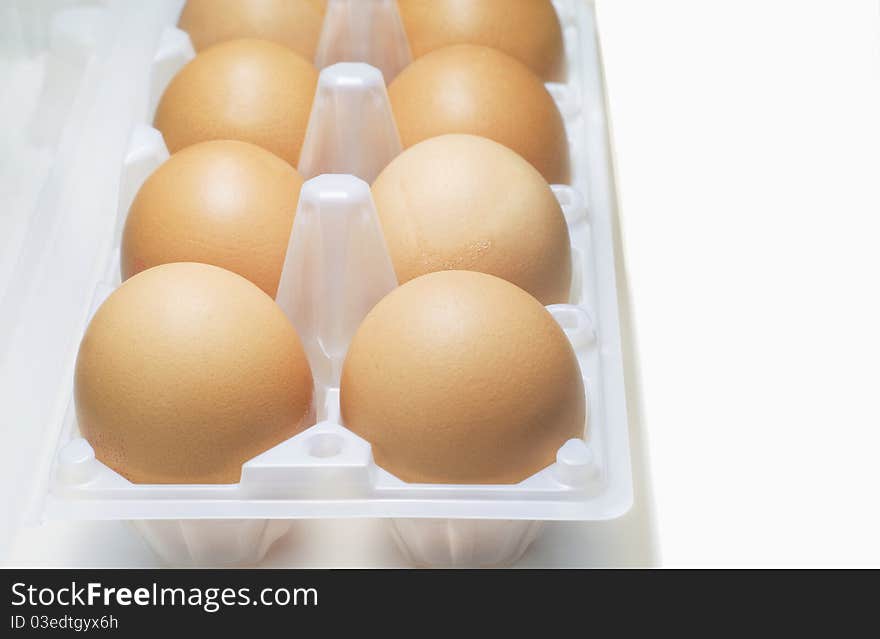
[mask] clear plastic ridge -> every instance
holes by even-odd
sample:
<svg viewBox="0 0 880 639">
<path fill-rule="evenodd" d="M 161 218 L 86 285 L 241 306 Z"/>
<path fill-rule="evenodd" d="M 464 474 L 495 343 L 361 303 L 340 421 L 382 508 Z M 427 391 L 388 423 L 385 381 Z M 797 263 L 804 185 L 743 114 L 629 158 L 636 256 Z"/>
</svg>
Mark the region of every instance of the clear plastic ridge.
<svg viewBox="0 0 880 639">
<path fill-rule="evenodd" d="M 402 147 L 382 75 L 378 69 L 363 63 L 340 63 L 325 69 L 321 72 L 302 150 L 298 169 L 305 179 L 328 173 L 356 175 L 370 184 L 393 158 L 401 152 Z"/>
<path fill-rule="evenodd" d="M 363 319 L 376 303 L 398 285 L 367 182 L 350 175 L 321 175 L 303 184 L 276 300 L 297 330 L 307 354 L 316 383 L 325 387 L 338 387 L 343 362 L 351 339 Z"/>
<path fill-rule="evenodd" d="M 411 62 L 412 57 L 408 41 L 398 9 L 396 0 L 328 0 L 322 31 L 315 59 L 316 66 L 320 69 L 339 62 L 365 62 L 379 68 L 388 84 Z"/>
</svg>

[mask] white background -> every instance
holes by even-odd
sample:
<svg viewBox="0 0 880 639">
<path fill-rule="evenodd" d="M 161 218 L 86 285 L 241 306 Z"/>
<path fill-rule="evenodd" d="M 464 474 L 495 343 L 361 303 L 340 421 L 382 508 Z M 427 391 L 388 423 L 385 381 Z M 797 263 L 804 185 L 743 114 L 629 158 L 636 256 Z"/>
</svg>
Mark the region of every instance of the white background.
<svg viewBox="0 0 880 639">
<path fill-rule="evenodd" d="M 647 437 L 661 559 L 664 564 L 880 564 L 880 194 L 880 12 L 876 1 L 744 0 L 598 0 L 599 25 L 606 67 L 621 204 L 621 222 L 641 371 L 644 427 Z"/>
</svg>

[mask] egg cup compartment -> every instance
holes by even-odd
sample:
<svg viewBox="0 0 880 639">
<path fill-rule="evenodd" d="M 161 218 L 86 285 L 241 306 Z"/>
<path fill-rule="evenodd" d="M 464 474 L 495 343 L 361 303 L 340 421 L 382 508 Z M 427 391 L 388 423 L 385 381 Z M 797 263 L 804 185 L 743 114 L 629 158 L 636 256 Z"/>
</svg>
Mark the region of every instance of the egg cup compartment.
<svg viewBox="0 0 880 639">
<path fill-rule="evenodd" d="M 555 463 L 516 485 L 407 484 L 374 465 L 368 444 L 339 424 L 338 377 L 345 351 L 357 325 L 372 305 L 396 284 L 367 185 L 358 178 L 371 180 L 400 148 L 381 73 L 364 63 L 342 63 L 322 70 L 299 167 L 310 180 L 304 184 L 277 300 L 300 332 L 317 380 L 318 424 L 245 463 L 238 485 L 144 485 L 132 484 L 97 460 L 87 442 L 78 436 L 70 384 L 63 388 L 68 400 L 41 509 L 41 517 L 132 521 L 161 558 L 170 563 L 195 565 L 253 563 L 300 518 L 380 518 L 388 520 L 389 531 L 411 562 L 421 565 L 496 565 L 514 562 L 540 532 L 541 522 L 602 520 L 621 516 L 633 503 L 618 319 L 612 227 L 614 204 L 604 116 L 604 96 L 591 5 L 562 0 L 556 3 L 562 18 L 568 54 L 569 82 L 547 85 L 564 117 L 571 148 L 572 184 L 552 186 L 568 223 L 572 246 L 573 274 L 571 303 L 547 307 L 567 334 L 578 356 L 588 395 L 589 441 L 571 440 L 559 449 Z M 187 35 L 166 23 L 149 70 L 152 91 L 132 132 L 120 177 L 114 239 L 91 303 L 91 313 L 119 283 L 119 241 L 125 215 L 142 181 L 169 156 L 160 134 L 147 123 L 166 83 L 193 54 Z"/>
<path fill-rule="evenodd" d="M 252 564 L 260 560 L 273 542 L 296 527 L 295 519 L 361 517 L 389 518 L 389 533 L 414 564 L 433 566 L 475 565 L 488 566 L 508 564 L 517 560 L 540 531 L 540 521 L 602 518 L 596 512 L 606 480 L 595 434 L 588 441 L 570 439 L 558 451 L 555 463 L 516 485 L 408 484 L 375 465 L 369 444 L 340 424 L 339 387 L 318 384 L 318 424 L 244 463 L 238 484 L 210 485 L 133 484 L 98 460 L 88 442 L 78 435 L 74 406 L 70 405 L 50 487 L 46 515 L 53 518 L 106 519 L 131 520 L 162 560 L 174 565 Z M 575 347 L 580 361 L 595 347 L 592 323 L 581 306 L 557 305 L 548 307 Z M 95 299 L 95 309 L 112 288 L 104 285 Z"/>
</svg>

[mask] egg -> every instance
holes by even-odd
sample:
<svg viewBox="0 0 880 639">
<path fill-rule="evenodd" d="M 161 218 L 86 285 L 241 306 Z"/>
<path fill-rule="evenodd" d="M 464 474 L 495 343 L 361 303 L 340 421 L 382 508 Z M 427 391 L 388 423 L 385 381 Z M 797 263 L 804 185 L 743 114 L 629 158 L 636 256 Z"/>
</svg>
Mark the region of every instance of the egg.
<svg viewBox="0 0 880 639">
<path fill-rule="evenodd" d="M 393 111 L 404 148 L 429 138 L 448 133 L 466 133 L 487 137 L 512 149 L 527 160 L 551 183 L 567 183 L 569 179 L 569 150 L 564 122 L 555 102 L 538 76 L 516 59 L 491 48 L 472 45 L 457 45 L 436 50 L 416 60 L 400 73 L 388 89 Z"/>
<path fill-rule="evenodd" d="M 495 48 L 523 62 L 545 81 L 559 81 L 563 79 L 565 66 L 565 54 L 562 30 L 557 14 L 551 0 L 398 0 L 399 9 L 413 54 L 416 58 L 439 48 L 456 44 L 477 44 Z"/>
<path fill-rule="evenodd" d="M 205 142 L 188 147 L 173 155 L 147 179 L 137 194 L 128 213 L 121 244 L 121 272 L 123 280 L 156 265 L 173 262 L 201 262 L 223 267 L 247 278 L 272 297 L 276 295 L 303 179 L 291 166 L 270 152 L 249 143 L 225 140 Z"/>
<path fill-rule="evenodd" d="M 177 25 L 188 33 L 197 51 L 224 41 L 241 38 L 256 38 L 272 41 L 285 46 L 310 60 L 314 58 L 321 32 L 326 5 L 325 0 L 187 0 Z"/>
<path fill-rule="evenodd" d="M 292 165 L 297 164 L 305 135 L 318 78 L 318 72 L 312 64 L 282 45 L 257 39 L 240 39 L 219 44 L 202 51 L 173 78 L 162 96 L 155 115 L 155 126 L 162 133 L 171 154 L 195 143 L 218 139 L 233 139 L 253 143 L 274 153 Z"/>
<path fill-rule="evenodd" d="M 449 134 L 420 142 L 402 153 L 386 167 L 373 184 L 372 191 L 386 241 L 400 283 L 434 271 L 460 269 L 479 271 L 502 277 L 529 292 L 545 305 L 568 302 L 571 288 L 571 254 L 569 234 L 562 210 L 549 185 L 534 167 L 508 148 L 486 138 L 461 134 Z"/>
<path fill-rule="evenodd" d="M 537 300 L 511 283 L 487 274 L 465 271 L 444 271 L 421 276 L 394 290 L 371 310 L 354 336 L 343 367 L 340 394 L 343 425 L 371 443 L 375 463 L 404 481 L 424 483 L 510 484 L 520 482 L 554 462 L 557 451 L 567 440 L 584 436 L 587 409 L 583 381 L 575 353 L 560 326 Z"/>
<path fill-rule="evenodd" d="M 75 368 L 75 405 L 79 428 L 100 461 L 134 483 L 179 484 L 238 483 L 243 463 L 312 425 L 313 380 L 298 334 L 272 299 L 250 282 L 219 267 L 191 262 L 161 265 L 138 274 L 121 285 L 97 310 L 81 342 Z"/>
</svg>

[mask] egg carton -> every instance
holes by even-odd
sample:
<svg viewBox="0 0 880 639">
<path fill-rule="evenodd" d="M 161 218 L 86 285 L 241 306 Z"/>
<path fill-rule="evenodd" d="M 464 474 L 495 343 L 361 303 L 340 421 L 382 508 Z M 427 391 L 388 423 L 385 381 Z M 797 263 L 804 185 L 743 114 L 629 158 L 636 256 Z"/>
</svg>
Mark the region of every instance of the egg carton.
<svg viewBox="0 0 880 639">
<path fill-rule="evenodd" d="M 260 560 L 272 543 L 306 518 L 382 518 L 405 555 L 416 565 L 504 565 L 516 560 L 540 533 L 542 522 L 604 520 L 623 515 L 633 500 L 616 288 L 613 234 L 614 201 L 604 108 L 604 92 L 592 4 L 570 0 L 557 2 L 566 42 L 568 81 L 547 85 L 565 120 L 571 151 L 571 184 L 552 187 L 566 217 L 572 242 L 573 276 L 571 303 L 547 307 L 572 342 L 584 377 L 589 413 L 588 438 L 566 442 L 558 451 L 555 463 L 516 485 L 407 484 L 374 464 L 369 444 L 340 424 L 338 381 L 347 346 L 366 312 L 397 284 L 367 184 L 402 150 L 387 97 L 386 81 L 408 62 L 409 51 L 393 0 L 330 0 L 316 62 L 322 69 L 298 169 L 305 178 L 276 301 L 299 331 L 316 380 L 317 425 L 244 463 L 238 485 L 134 485 L 101 463 L 78 431 L 72 397 L 72 378 L 65 385 L 66 411 L 50 435 L 55 447 L 38 508 L 39 517 L 131 521 L 162 559 L 176 565 L 252 564 Z M 186 34 L 174 26 L 181 2 L 164 0 L 136 8 L 142 19 L 131 16 L 119 28 L 149 25 L 157 31 L 151 55 L 128 59 L 126 82 L 116 76 L 115 107 L 129 109 L 128 141 L 122 141 L 114 213 L 105 220 L 108 238 L 98 252 L 95 287 L 77 329 L 80 337 L 92 313 L 119 283 L 119 243 L 126 213 L 141 183 L 169 156 L 161 134 L 150 126 L 153 111 L 170 79 L 195 54 Z"/>
</svg>

